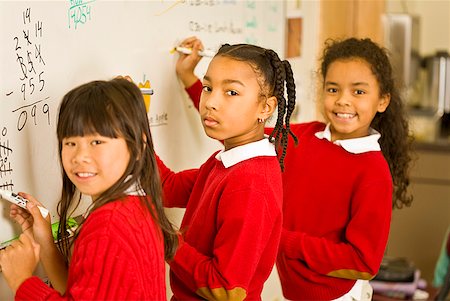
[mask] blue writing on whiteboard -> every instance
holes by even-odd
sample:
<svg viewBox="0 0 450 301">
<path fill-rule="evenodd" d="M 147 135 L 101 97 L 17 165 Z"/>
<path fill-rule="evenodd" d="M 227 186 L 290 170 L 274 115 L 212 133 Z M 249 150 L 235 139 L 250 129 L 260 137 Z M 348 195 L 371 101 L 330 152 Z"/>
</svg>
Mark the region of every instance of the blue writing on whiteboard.
<svg viewBox="0 0 450 301">
<path fill-rule="evenodd" d="M 91 20 L 91 13 L 92 3 L 96 1 L 94 0 L 87 1 L 79 0 L 70 0 L 70 6 L 68 12 L 68 17 L 69 25 L 68 23 L 69 28 L 71 28 L 73 23 L 74 30 L 78 28 L 78 24 L 84 24 L 88 21 Z"/>
</svg>

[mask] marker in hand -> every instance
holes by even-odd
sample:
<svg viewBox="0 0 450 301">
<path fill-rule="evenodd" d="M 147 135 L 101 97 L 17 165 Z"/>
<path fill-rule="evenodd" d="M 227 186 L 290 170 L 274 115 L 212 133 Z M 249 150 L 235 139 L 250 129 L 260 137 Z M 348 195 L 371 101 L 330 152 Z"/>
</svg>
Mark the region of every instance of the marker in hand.
<svg viewBox="0 0 450 301">
<path fill-rule="evenodd" d="M 191 54 L 193 49 L 179 46 L 177 47 L 176 47 L 171 51 L 172 53 L 176 51 L 177 51 L 184 54 Z M 206 49 L 198 52 L 198 53 L 200 56 L 209 57 L 214 57 L 214 56 L 216 53 L 215 52 L 211 50 Z"/>
<path fill-rule="evenodd" d="M 153 89 L 149 88 L 140 88 L 142 94 L 145 95 L 153 95 L 154 93 Z"/>
<path fill-rule="evenodd" d="M 28 200 L 20 196 L 13 192 L 7 190 L 1 189 L 0 190 L 0 197 L 22 208 L 27 209 L 26 205 L 28 201 Z M 46 218 L 49 212 L 47 209 L 41 206 L 37 206 L 40 211 L 42 216 Z"/>
</svg>

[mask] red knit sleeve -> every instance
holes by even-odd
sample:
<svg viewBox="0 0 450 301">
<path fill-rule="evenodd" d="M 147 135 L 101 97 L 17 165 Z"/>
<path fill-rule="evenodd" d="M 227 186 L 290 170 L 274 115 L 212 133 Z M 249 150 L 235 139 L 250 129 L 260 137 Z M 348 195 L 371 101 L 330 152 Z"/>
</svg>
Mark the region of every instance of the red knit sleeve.
<svg viewBox="0 0 450 301">
<path fill-rule="evenodd" d="M 203 86 L 200 80 L 197 80 L 195 83 L 188 88 L 185 89 L 192 101 L 197 110 L 199 109 L 199 104 Z"/>
<path fill-rule="evenodd" d="M 132 283 L 126 278 L 130 278 L 132 271 L 127 269 L 127 265 L 124 254 L 120 251 L 120 246 L 111 242 L 111 240 L 105 237 L 99 237 L 94 241 L 80 246 L 83 257 L 81 261 L 72 262 L 71 265 L 76 265 L 71 269 L 75 269 L 70 287 L 63 297 L 56 291 L 49 287 L 45 287 L 45 284 L 39 278 L 30 278 L 21 285 L 16 295 L 16 300 L 90 300 L 123 299 L 127 296 L 123 290 L 117 289 L 121 280 L 123 286 L 126 283 Z"/>
<path fill-rule="evenodd" d="M 24 282 L 19 288 L 16 294 L 16 300 L 162 300 L 166 298 L 164 270 L 165 272 L 164 249 L 161 233 L 150 214 L 143 209 L 139 200 L 135 199 L 131 206 L 122 206 L 122 201 L 109 203 L 92 212 L 84 224 L 76 241 L 69 269 L 69 276 L 67 290 L 64 296 L 44 284 L 40 279 L 33 277 Z"/>
<path fill-rule="evenodd" d="M 187 170 L 177 173 L 174 172 L 167 167 L 156 154 L 156 158 L 159 171 L 163 188 L 164 198 L 164 207 L 174 207 L 185 208 L 187 204 L 196 179 L 198 174 L 198 169 L 193 169 Z"/>
<path fill-rule="evenodd" d="M 307 266 L 318 273 L 341 278 L 354 279 L 372 279 L 378 271 L 385 249 L 389 232 L 391 214 L 392 194 L 392 183 L 389 178 L 384 177 L 385 180 L 374 181 L 356 189 L 352 202 L 351 217 L 345 232 L 345 238 L 338 242 L 329 240 L 323 237 L 316 237 L 300 232 L 283 230 L 280 248 L 285 256 L 305 261 Z"/>
<path fill-rule="evenodd" d="M 16 301 L 21 300 L 19 301 L 24 301 L 28 300 L 32 301 L 37 300 L 63 300 L 60 294 L 55 290 L 46 285 L 40 278 L 34 276 L 29 278 L 22 283 L 19 287 L 16 293 L 15 298 Z"/>
</svg>

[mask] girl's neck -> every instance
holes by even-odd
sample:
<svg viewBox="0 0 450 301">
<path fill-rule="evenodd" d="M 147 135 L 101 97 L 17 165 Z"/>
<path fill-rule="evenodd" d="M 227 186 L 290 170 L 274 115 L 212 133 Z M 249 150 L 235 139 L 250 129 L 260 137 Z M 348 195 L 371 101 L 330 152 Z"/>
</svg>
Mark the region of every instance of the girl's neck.
<svg viewBox="0 0 450 301">
<path fill-rule="evenodd" d="M 231 137 L 231 139 L 224 140 L 224 143 L 225 151 L 229 150 L 236 147 L 244 145 L 262 140 L 264 138 L 263 134 L 261 137 L 255 137 L 250 139 L 244 140 L 239 140 L 239 142 L 233 142 Z"/>
<path fill-rule="evenodd" d="M 236 147 L 262 140 L 264 137 L 264 126 L 259 127 L 254 130 L 244 135 L 241 135 L 237 137 L 232 137 L 224 140 L 223 143 L 226 151 Z"/>
</svg>

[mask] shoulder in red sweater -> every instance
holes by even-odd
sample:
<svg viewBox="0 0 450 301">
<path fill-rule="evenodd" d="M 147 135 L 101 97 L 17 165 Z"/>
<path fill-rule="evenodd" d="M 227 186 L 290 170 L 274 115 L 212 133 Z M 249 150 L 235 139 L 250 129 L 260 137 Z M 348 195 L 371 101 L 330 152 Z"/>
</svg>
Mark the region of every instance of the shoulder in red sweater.
<svg viewBox="0 0 450 301">
<path fill-rule="evenodd" d="M 160 300 L 166 300 L 164 250 L 162 233 L 148 211 L 137 196 L 129 196 L 124 200 L 111 202 L 97 209 L 88 216 L 74 245 L 74 249 L 69 268 L 69 277 L 67 289 L 64 296 L 60 296 L 58 292 L 48 287 L 38 277 L 33 277 L 25 281 L 19 288 L 16 294 L 16 299 L 21 300 Z"/>
<path fill-rule="evenodd" d="M 171 284 L 175 300 L 209 299 L 226 297 L 233 300 L 259 300 L 264 283 L 269 276 L 275 262 L 281 232 L 282 220 L 281 208 L 282 198 L 281 172 L 277 158 L 273 156 L 261 156 L 248 159 L 227 168 L 215 158 L 215 154 L 195 172 L 170 173 L 159 164 L 164 184 L 164 193 L 168 203 L 173 203 L 172 198 L 186 204 L 186 209 L 181 226 L 184 242 L 178 250 L 171 264 Z M 185 194 L 189 189 L 190 195 Z"/>
</svg>

